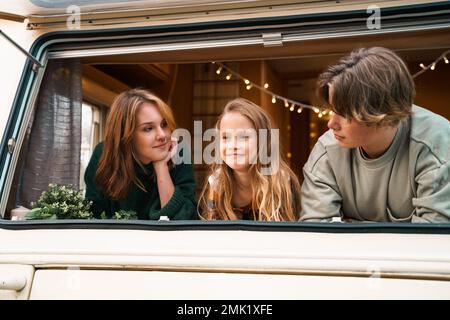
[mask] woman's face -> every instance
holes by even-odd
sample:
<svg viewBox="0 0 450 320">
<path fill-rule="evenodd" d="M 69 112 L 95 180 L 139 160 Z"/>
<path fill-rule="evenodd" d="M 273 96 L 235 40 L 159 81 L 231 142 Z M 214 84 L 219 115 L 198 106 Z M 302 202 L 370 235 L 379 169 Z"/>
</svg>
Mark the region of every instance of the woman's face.
<svg viewBox="0 0 450 320">
<path fill-rule="evenodd" d="M 148 164 L 148 163 L 162 160 L 167 157 L 171 143 L 171 132 L 166 121 L 162 116 L 158 109 L 154 104 L 148 103 L 143 103 L 138 109 L 136 117 L 137 117 L 137 127 L 133 137 L 134 145 L 138 159 L 144 164 Z"/>
<path fill-rule="evenodd" d="M 236 112 L 229 112 L 223 116 L 220 122 L 219 132 L 220 136 L 220 155 L 222 160 L 232 169 L 238 171 L 246 171 L 249 169 L 250 165 L 256 163 L 257 149 L 257 134 L 254 126 L 248 118 Z"/>
</svg>

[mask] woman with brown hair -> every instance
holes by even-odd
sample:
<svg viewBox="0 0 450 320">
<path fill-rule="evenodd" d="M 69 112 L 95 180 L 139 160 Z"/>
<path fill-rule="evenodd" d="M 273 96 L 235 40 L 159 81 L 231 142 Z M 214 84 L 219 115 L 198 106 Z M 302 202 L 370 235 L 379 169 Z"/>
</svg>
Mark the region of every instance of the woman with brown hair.
<svg viewBox="0 0 450 320">
<path fill-rule="evenodd" d="M 174 165 L 171 160 L 172 156 L 176 149 L 176 144 L 170 137 L 176 126 L 172 112 L 169 106 L 160 99 L 146 90 L 134 89 L 122 93 L 114 100 L 106 122 L 106 136 L 105 141 L 97 145 L 85 173 L 86 191 L 86 199 L 92 201 L 92 211 L 97 219 L 103 211 L 109 217 L 119 210 L 135 211 L 140 219 L 158 220 L 162 216 L 166 216 L 170 219 L 194 219 L 196 205 L 195 196 L 195 182 L 191 164 Z"/>
<path fill-rule="evenodd" d="M 246 99 L 239 98 L 229 102 L 216 123 L 216 129 L 219 134 L 219 149 L 220 156 L 210 169 L 210 174 L 204 187 L 200 199 L 201 215 L 202 219 L 225 220 L 291 221 L 297 221 L 300 213 L 300 185 L 296 176 L 281 157 L 279 149 L 273 147 L 279 146 L 279 141 L 275 137 L 276 132 L 268 115 L 263 109 Z M 265 150 L 270 157 L 270 162 L 263 158 L 265 154 Z"/>
</svg>

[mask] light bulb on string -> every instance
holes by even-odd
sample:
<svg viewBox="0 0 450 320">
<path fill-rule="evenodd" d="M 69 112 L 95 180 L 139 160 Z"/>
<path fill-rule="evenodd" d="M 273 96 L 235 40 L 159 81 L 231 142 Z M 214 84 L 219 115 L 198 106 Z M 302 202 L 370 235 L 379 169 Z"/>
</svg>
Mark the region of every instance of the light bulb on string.
<svg viewBox="0 0 450 320">
<path fill-rule="evenodd" d="M 426 66 L 422 63 L 421 62 L 419 66 L 423 69 L 425 70 L 426 68 Z"/>
<path fill-rule="evenodd" d="M 226 80 L 229 80 L 233 78 L 233 76 L 237 79 L 242 80 L 245 84 L 246 89 L 250 90 L 254 87 L 260 91 L 270 94 L 272 96 L 271 100 L 274 105 L 278 100 L 283 101 L 286 108 L 289 108 L 290 111 L 295 111 L 296 109 L 298 113 L 301 113 L 304 107 L 311 108 L 316 114 L 325 109 L 320 109 L 316 107 L 307 105 L 303 105 L 299 102 L 293 101 L 286 98 L 278 95 L 268 90 L 267 90 L 270 86 L 268 82 L 266 82 L 261 86 L 255 84 L 238 73 L 230 69 L 221 63 L 210 62 L 217 65 L 216 73 L 219 75 L 224 70 Z M 318 116 L 321 117 L 326 114 L 327 110 L 326 109 Z"/>
<path fill-rule="evenodd" d="M 431 70 L 435 70 L 435 68 L 436 64 L 434 63 L 433 63 L 430 68 Z"/>
<path fill-rule="evenodd" d="M 318 118 L 322 118 L 323 114 L 322 116 L 322 113 L 318 113 Z"/>
<path fill-rule="evenodd" d="M 449 62 L 449 61 L 445 55 L 443 58 L 445 63 L 448 64 Z"/>
</svg>

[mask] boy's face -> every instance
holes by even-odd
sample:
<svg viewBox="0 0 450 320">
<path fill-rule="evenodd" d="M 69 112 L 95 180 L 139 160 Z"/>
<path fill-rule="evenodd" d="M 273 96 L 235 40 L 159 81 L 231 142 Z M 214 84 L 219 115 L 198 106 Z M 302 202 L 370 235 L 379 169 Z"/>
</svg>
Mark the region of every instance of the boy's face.
<svg viewBox="0 0 450 320">
<path fill-rule="evenodd" d="M 378 137 L 377 128 L 375 127 L 370 127 L 353 119 L 348 119 L 334 112 L 333 112 L 327 124 L 328 128 L 332 129 L 335 138 L 341 147 L 348 148 L 354 148 L 361 147 L 365 150 L 364 146 L 372 146 L 377 144 Z M 329 104 L 332 105 L 333 89 L 333 84 L 329 84 Z"/>
<path fill-rule="evenodd" d="M 332 129 L 334 136 L 338 142 L 341 147 L 348 148 L 354 148 L 361 147 L 366 150 L 365 146 L 371 146 L 378 143 L 379 135 L 379 130 L 375 127 L 370 127 L 355 120 L 349 120 L 333 112 L 328 123 L 328 128 Z"/>
</svg>

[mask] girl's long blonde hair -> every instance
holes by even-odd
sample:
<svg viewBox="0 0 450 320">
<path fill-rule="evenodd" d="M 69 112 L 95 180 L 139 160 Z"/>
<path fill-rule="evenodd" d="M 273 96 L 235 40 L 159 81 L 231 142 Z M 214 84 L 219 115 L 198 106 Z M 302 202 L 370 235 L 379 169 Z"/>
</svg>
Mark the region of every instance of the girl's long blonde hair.
<svg viewBox="0 0 450 320">
<path fill-rule="evenodd" d="M 269 176 L 261 173 L 262 164 L 260 163 L 259 156 L 255 164 L 251 164 L 249 170 L 252 178 L 252 195 L 251 208 L 255 215 L 255 220 L 264 221 L 295 221 L 299 220 L 300 204 L 300 185 L 297 177 L 282 158 L 279 153 L 279 170 Z M 199 204 L 201 212 L 200 217 L 204 219 L 227 220 L 237 220 L 238 218 L 232 207 L 233 186 L 236 182 L 232 170 L 225 162 L 211 164 L 209 177 L 213 177 L 213 181 L 207 178 L 200 196 Z M 220 129 L 220 123 L 224 115 L 231 112 L 239 113 L 250 120 L 257 133 L 261 129 L 266 129 L 268 141 L 271 141 L 272 122 L 268 114 L 261 108 L 255 104 L 243 98 L 239 98 L 229 102 L 225 107 L 216 124 L 216 130 Z M 271 154 L 271 144 L 267 143 L 268 154 Z"/>
<path fill-rule="evenodd" d="M 132 183 L 145 190 L 142 183 L 136 176 L 134 162 L 142 166 L 136 156 L 133 139 L 137 128 L 137 113 L 140 106 L 144 103 L 149 103 L 155 106 L 166 121 L 171 132 L 175 130 L 176 126 L 172 112 L 169 106 L 159 98 L 146 90 L 140 89 L 131 89 L 120 94 L 115 98 L 108 115 L 106 123 L 106 137 L 104 142 L 103 151 L 98 163 L 95 178 L 96 183 L 98 184 L 106 196 L 114 200 L 122 199 L 126 197 Z"/>
</svg>

